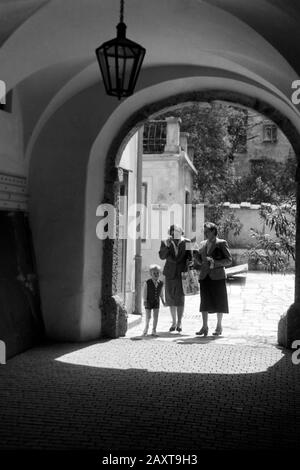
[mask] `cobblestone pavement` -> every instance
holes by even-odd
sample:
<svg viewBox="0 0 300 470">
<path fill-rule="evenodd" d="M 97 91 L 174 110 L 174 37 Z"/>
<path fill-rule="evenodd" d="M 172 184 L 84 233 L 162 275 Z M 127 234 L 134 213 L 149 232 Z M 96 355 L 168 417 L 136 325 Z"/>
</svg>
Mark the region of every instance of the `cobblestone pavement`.
<svg viewBox="0 0 300 470">
<path fill-rule="evenodd" d="M 277 329 L 279 318 L 294 301 L 294 275 L 267 274 L 262 272 L 250 272 L 245 276 L 241 276 L 227 281 L 227 287 L 230 313 L 223 316 L 223 336 L 217 339 L 218 344 L 241 344 L 254 345 L 258 344 L 275 345 L 277 341 Z M 171 324 L 171 316 L 167 307 L 161 307 L 158 324 L 159 340 L 181 342 L 179 341 L 193 342 L 204 339 L 195 337 L 195 332 L 199 330 L 202 323 L 199 307 L 200 301 L 199 295 L 186 297 L 183 325 L 183 330 L 180 335 L 167 333 Z M 216 325 L 216 314 L 209 314 L 209 334 L 207 342 L 215 339 L 212 335 Z M 140 324 L 136 324 L 128 333 L 130 337 L 142 335 L 144 319 L 142 317 Z"/>
<path fill-rule="evenodd" d="M 298 448 L 300 440 L 300 365 L 293 365 L 291 358 L 292 352 L 279 349 L 274 344 L 277 318 L 282 311 L 282 300 L 287 307 L 292 299 L 292 278 L 273 277 L 273 288 L 263 275 L 258 284 L 250 274 L 246 284 L 252 292 L 252 298 L 237 284 L 229 287 L 232 311 L 224 323 L 224 337 L 213 340 L 210 336 L 204 339 L 192 334 L 199 325 L 196 299 L 188 299 L 183 335 L 166 334 L 164 326 L 169 324 L 168 311 L 163 312 L 159 322 L 161 335 L 157 340 L 150 336 L 140 341 L 141 324 L 134 326 L 124 338 L 80 344 L 50 344 L 34 348 L 9 360 L 6 365 L 0 366 L 0 449 L 94 449 L 108 452 L 138 450 L 149 452 L 164 451 L 182 453 L 192 450 L 199 453 L 203 450 L 271 449 L 284 450 Z"/>
</svg>

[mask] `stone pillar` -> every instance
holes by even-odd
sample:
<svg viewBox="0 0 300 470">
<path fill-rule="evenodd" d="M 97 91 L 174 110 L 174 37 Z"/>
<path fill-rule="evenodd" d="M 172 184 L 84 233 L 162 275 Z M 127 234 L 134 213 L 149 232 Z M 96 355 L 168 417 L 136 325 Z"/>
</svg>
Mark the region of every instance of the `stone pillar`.
<svg viewBox="0 0 300 470">
<path fill-rule="evenodd" d="M 189 133 L 185 132 L 180 132 L 180 145 L 182 150 L 187 154 L 188 154 L 188 141 Z"/>
<path fill-rule="evenodd" d="M 128 326 L 127 315 L 127 311 L 123 301 L 117 294 L 118 288 L 118 263 L 122 261 L 118 259 L 119 252 L 118 248 L 119 238 L 119 195 L 120 191 L 119 174 L 119 169 L 114 167 L 114 159 L 110 159 L 111 164 L 106 171 L 106 196 L 103 202 L 112 205 L 116 208 L 116 236 L 111 238 L 105 238 L 103 248 L 102 283 L 102 298 L 100 304 L 102 315 L 102 321 L 101 336 L 111 338 L 117 338 L 120 336 L 125 336 Z"/>
<path fill-rule="evenodd" d="M 298 165 L 296 176 L 297 185 L 296 194 L 296 202 L 297 206 L 296 215 L 296 247 L 295 254 L 296 258 L 295 263 L 295 301 L 281 318 L 278 325 L 278 344 L 287 348 L 291 348 L 293 341 L 300 340 L 300 166 Z"/>
<path fill-rule="evenodd" d="M 166 118 L 167 126 L 166 144 L 164 150 L 164 151 L 170 153 L 180 153 L 181 148 L 180 147 L 180 126 L 181 120 L 180 118 L 172 117 L 168 117 Z"/>
</svg>

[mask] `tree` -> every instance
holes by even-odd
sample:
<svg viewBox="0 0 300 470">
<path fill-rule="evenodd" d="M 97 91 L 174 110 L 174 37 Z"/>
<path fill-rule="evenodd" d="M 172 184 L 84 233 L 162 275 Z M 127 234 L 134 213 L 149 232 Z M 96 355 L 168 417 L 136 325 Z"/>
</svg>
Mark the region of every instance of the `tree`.
<svg viewBox="0 0 300 470">
<path fill-rule="evenodd" d="M 193 179 L 198 201 L 211 203 L 221 199 L 225 193 L 226 187 L 232 179 L 232 162 L 234 158 L 234 153 L 245 137 L 245 111 L 237 109 L 231 106 L 227 106 L 217 103 L 210 104 L 206 103 L 195 103 L 195 104 L 184 106 L 178 110 L 165 113 L 159 117 L 162 119 L 170 115 L 182 118 L 181 131 L 189 133 L 189 143 L 194 146 L 195 151 L 194 156 L 194 164 L 198 172 L 197 178 Z"/>
<path fill-rule="evenodd" d="M 161 120 L 171 115 L 181 118 L 181 131 L 189 133 L 189 142 L 195 149 L 193 162 L 199 174 L 194 179 L 194 202 L 206 202 L 206 219 L 216 223 L 220 228 L 220 234 L 226 235 L 230 229 L 237 235 L 241 229 L 241 224 L 232 210 L 227 219 L 223 219 L 224 212 L 223 203 L 226 199 L 227 188 L 232 184 L 233 173 L 232 168 L 235 152 L 245 144 L 245 136 L 246 114 L 244 110 L 216 103 L 211 104 L 205 103 L 196 103 L 192 105 L 184 106 L 178 110 L 166 113 L 160 116 Z"/>
<path fill-rule="evenodd" d="M 284 272 L 289 269 L 291 257 L 295 262 L 295 244 L 296 226 L 295 222 L 296 210 L 296 201 L 294 196 L 284 203 L 276 205 L 261 205 L 260 215 L 264 220 L 266 225 L 275 235 L 275 236 L 270 233 L 264 233 L 252 229 L 252 236 L 255 240 L 255 246 L 248 250 L 248 260 L 252 262 L 256 266 L 260 265 L 266 270 L 272 272 Z"/>
<path fill-rule="evenodd" d="M 296 159 L 291 157 L 284 162 L 277 162 L 271 159 L 257 160 L 255 166 L 252 166 L 251 173 L 242 177 L 236 178 L 227 184 L 226 189 L 226 199 L 231 202 L 238 203 L 245 201 L 257 204 L 262 202 L 274 204 L 278 204 L 288 198 L 292 197 L 295 193 L 295 185 Z"/>
<path fill-rule="evenodd" d="M 230 232 L 234 237 L 238 236 L 243 226 L 233 209 L 226 211 L 226 216 L 223 216 L 225 212 L 223 202 L 216 204 L 210 204 L 205 207 L 205 219 L 218 225 L 218 233 L 219 237 L 227 239 Z"/>
<path fill-rule="evenodd" d="M 172 115 L 182 118 L 181 130 L 189 133 L 189 142 L 195 147 L 194 162 L 198 174 L 194 181 L 195 197 L 193 202 L 206 202 L 205 218 L 216 223 L 220 229 L 220 235 L 227 239 L 229 231 L 235 235 L 239 234 L 242 226 L 239 220 L 232 211 L 226 211 L 225 218 L 223 202 L 240 203 L 245 201 L 258 204 L 265 203 L 270 203 L 261 210 L 261 216 L 265 222 L 266 226 L 275 232 L 275 237 L 268 233 L 262 233 L 252 230 L 252 235 L 256 242 L 255 246 L 248 251 L 249 260 L 262 265 L 270 272 L 287 270 L 290 258 L 294 259 L 295 239 L 294 207 L 296 160 L 292 155 L 284 162 L 277 162 L 272 159 L 264 158 L 253 163 L 250 174 L 240 177 L 234 177 L 233 164 L 237 154 L 246 150 L 247 141 L 256 137 L 254 128 L 261 125 L 263 119 L 256 119 L 249 125 L 247 111 L 237 107 L 216 103 L 192 104 L 184 106 L 180 109 L 164 114 L 162 118 Z"/>
</svg>

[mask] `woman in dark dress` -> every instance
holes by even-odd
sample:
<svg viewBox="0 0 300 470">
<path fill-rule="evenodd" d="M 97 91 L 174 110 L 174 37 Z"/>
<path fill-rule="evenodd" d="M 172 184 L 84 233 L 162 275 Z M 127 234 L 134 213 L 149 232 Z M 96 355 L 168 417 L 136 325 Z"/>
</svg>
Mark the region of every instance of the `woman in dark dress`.
<svg viewBox="0 0 300 470">
<path fill-rule="evenodd" d="M 166 261 L 163 272 L 165 279 L 165 297 L 166 305 L 170 306 L 170 311 L 172 319 L 172 324 L 169 330 L 171 332 L 176 330 L 180 333 L 182 330 L 182 319 L 184 311 L 184 300 L 185 300 L 183 291 L 181 273 L 187 270 L 187 262 L 192 260 L 191 251 L 187 249 L 187 245 L 190 241 L 183 237 L 183 232 L 180 226 L 175 225 L 171 225 L 169 232 L 170 237 L 166 240 L 161 242 L 159 253 L 159 258 Z"/>
<path fill-rule="evenodd" d="M 222 334 L 222 322 L 223 314 L 229 312 L 228 305 L 228 301 L 226 285 L 226 276 L 225 267 L 231 265 L 232 259 L 228 246 L 227 241 L 222 239 L 217 238 L 217 226 L 209 221 L 204 224 L 204 235 L 206 240 L 201 243 L 199 249 L 193 253 L 196 267 L 200 269 L 200 274 L 199 278 L 200 284 L 200 295 L 201 297 L 200 310 L 202 314 L 203 324 L 201 329 L 195 334 L 207 336 L 208 332 L 208 313 L 217 313 L 217 323 L 215 331 L 213 334 L 217 336 Z"/>
</svg>

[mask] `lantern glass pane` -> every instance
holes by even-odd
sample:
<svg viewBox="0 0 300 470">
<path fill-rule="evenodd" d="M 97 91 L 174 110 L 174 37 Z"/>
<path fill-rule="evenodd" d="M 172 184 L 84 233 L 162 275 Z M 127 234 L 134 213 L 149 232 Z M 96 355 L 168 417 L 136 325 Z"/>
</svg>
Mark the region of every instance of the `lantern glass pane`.
<svg viewBox="0 0 300 470">
<path fill-rule="evenodd" d="M 123 77 L 124 89 L 128 90 L 130 86 L 131 80 L 132 69 L 134 62 L 135 61 L 131 58 L 127 59 L 123 64 Z"/>
<path fill-rule="evenodd" d="M 109 56 L 107 57 L 108 67 L 108 73 L 110 77 L 110 87 L 113 89 L 117 88 L 116 87 L 116 74 L 115 59 L 113 56 Z"/>
<path fill-rule="evenodd" d="M 104 81 L 107 82 L 107 67 L 105 58 L 103 49 L 98 52 L 98 57 L 100 64 L 103 77 Z"/>
</svg>

